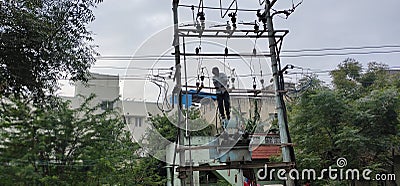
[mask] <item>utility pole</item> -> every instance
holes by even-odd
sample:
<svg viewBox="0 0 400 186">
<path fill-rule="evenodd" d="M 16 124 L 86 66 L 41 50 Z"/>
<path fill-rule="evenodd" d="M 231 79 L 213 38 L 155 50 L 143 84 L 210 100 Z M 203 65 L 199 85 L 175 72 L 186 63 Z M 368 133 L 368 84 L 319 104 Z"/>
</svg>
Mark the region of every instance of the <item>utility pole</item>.
<svg viewBox="0 0 400 186">
<path fill-rule="evenodd" d="M 293 6 L 292 10 L 278 11 L 271 14 L 272 7 L 278 0 L 263 0 L 263 4 L 259 1 L 261 7 L 265 4 L 265 11 L 261 15 L 261 10 L 257 9 L 257 16 L 259 20 L 253 23 L 247 23 L 247 25 L 254 25 L 253 29 L 236 29 L 236 13 L 237 9 L 229 7 L 226 12 L 231 11 L 231 25 L 229 22 L 225 25 L 225 29 L 213 28 L 205 28 L 205 21 L 203 0 L 200 0 L 200 4 L 195 7 L 199 8 L 195 19 L 194 4 L 190 7 L 183 5 L 179 5 L 179 0 L 173 0 L 174 38 L 173 45 L 175 50 L 173 54 L 175 58 L 176 71 L 175 75 L 176 85 L 173 92 L 177 95 L 178 103 L 178 136 L 179 166 L 176 170 L 179 174 L 180 183 L 182 186 L 186 185 L 190 177 L 190 184 L 193 185 L 193 171 L 210 171 L 232 169 L 258 169 L 262 168 L 267 164 L 274 167 L 289 168 L 294 166 L 294 152 L 292 147 L 288 128 L 285 104 L 283 98 L 284 84 L 282 72 L 280 65 L 279 54 L 283 39 L 289 31 L 285 30 L 274 30 L 272 18 L 277 13 L 283 13 L 288 16 L 299 5 Z M 185 57 L 190 56 L 225 57 L 241 57 L 245 56 L 250 57 L 271 57 L 271 63 L 275 90 L 274 90 L 280 135 L 282 150 L 283 162 L 277 163 L 266 162 L 262 163 L 256 161 L 243 164 L 228 164 L 228 166 L 223 164 L 217 165 L 199 165 L 193 166 L 190 163 L 190 168 L 186 166 L 184 140 L 184 125 L 182 111 L 182 86 L 188 87 L 187 84 L 182 85 L 180 57 L 181 55 Z M 207 53 L 202 52 L 190 53 L 185 53 L 185 38 L 232 38 L 236 39 L 261 38 L 268 38 L 268 47 L 271 54 L 252 54 L 228 53 L 227 46 L 225 53 Z M 192 9 L 193 15 L 193 24 L 178 26 L 178 7 L 180 6 Z M 288 172 L 286 174 L 286 186 L 292 186 L 296 185 L 296 181 L 290 179 Z M 183 53 L 180 52 L 180 37 L 183 37 Z M 222 160 L 218 156 L 217 158 L 221 163 L 234 162 L 230 160 Z M 264 27 L 262 31 L 258 28 L 261 21 Z M 222 18 L 224 8 L 220 7 L 221 15 Z M 213 149 L 216 147 L 206 146 L 207 149 Z M 183 28 L 181 27 L 194 26 L 194 28 Z M 191 150 L 189 141 L 189 151 Z M 234 144 L 240 147 L 240 145 Z"/>
<path fill-rule="evenodd" d="M 287 120 L 285 113 L 285 110 L 282 97 L 282 90 L 279 88 L 285 86 L 280 84 L 285 82 L 280 82 L 280 73 L 278 67 L 279 63 L 277 57 L 277 44 L 274 36 L 275 34 L 272 18 L 270 11 L 273 5 L 270 0 L 266 0 L 265 7 L 266 25 L 267 23 L 268 35 L 270 36 L 268 40 L 269 42 L 269 46 L 271 57 L 271 64 L 273 76 L 273 82 L 275 89 L 275 96 L 276 106 L 278 118 L 279 131 L 280 135 L 281 143 L 284 144 L 281 148 L 282 150 L 283 162 L 291 162 L 291 148 L 287 145 L 289 142 L 289 135 Z M 294 180 L 289 179 L 288 173 L 286 173 L 286 179 L 287 177 L 286 184 L 288 186 L 295 186 Z M 275 2 L 277 1 L 272 1 Z"/>
<path fill-rule="evenodd" d="M 182 149 L 179 147 L 184 146 L 184 133 L 182 130 L 183 126 L 182 117 L 182 93 L 181 89 L 182 85 L 181 78 L 180 52 L 180 43 L 179 36 L 178 31 L 179 33 L 178 20 L 178 10 L 179 0 L 173 0 L 173 9 L 174 31 L 174 37 L 173 44 L 175 51 L 175 60 L 176 74 L 175 72 L 176 87 L 178 91 L 178 97 L 177 95 L 178 101 L 178 135 L 178 149 Z M 179 150 L 179 165 L 181 166 L 185 166 L 185 152 L 181 150 Z M 179 177 L 181 181 L 181 186 L 187 185 L 186 184 L 186 173 L 184 172 L 179 172 Z M 172 175 L 174 175 L 175 170 L 174 169 Z"/>
</svg>

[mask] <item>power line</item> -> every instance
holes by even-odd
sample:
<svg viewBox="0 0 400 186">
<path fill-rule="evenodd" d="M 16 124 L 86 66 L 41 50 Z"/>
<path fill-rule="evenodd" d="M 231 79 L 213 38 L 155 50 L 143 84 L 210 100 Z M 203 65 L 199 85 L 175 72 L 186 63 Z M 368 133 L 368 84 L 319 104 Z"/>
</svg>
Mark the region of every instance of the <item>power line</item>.
<svg viewBox="0 0 400 186">
<path fill-rule="evenodd" d="M 122 77 L 120 75 L 118 80 L 137 80 L 139 81 L 150 80 L 150 77 Z M 89 81 L 100 80 L 109 81 L 112 79 L 104 78 L 97 78 L 95 79 L 89 79 Z M 60 79 L 56 79 L 59 80 L 72 80 L 72 78 L 58 78 Z"/>
<path fill-rule="evenodd" d="M 400 48 L 400 45 L 382 45 L 378 46 L 353 46 L 345 47 L 327 48 L 311 48 L 301 49 L 285 50 L 281 51 L 284 52 L 288 52 L 292 53 L 299 52 L 311 52 L 328 51 L 335 51 L 348 50 L 352 50 L 369 49 L 375 49 L 392 48 Z"/>
<path fill-rule="evenodd" d="M 303 52 L 313 52 L 336 51 L 354 50 L 369 49 L 379 49 L 396 48 L 400 48 L 400 45 L 382 45 L 380 46 L 356 46 L 352 47 L 330 48 L 310 48 L 306 49 L 288 50 L 282 51 L 283 55 L 280 55 L 280 57 L 287 58 L 315 57 L 332 56 L 355 55 L 380 54 L 385 54 L 400 53 L 400 50 L 374 51 L 354 51 L 342 53 L 337 52 L 327 53 L 308 53 L 304 54 Z M 97 57 L 96 59 L 101 61 L 114 60 L 129 60 L 133 61 L 152 60 L 156 61 L 163 60 L 174 60 L 173 56 L 142 55 L 143 56 L 107 56 Z M 231 60 L 235 60 L 242 59 L 241 55 L 236 57 L 224 58 Z M 212 57 L 204 59 L 223 59 L 223 57 Z M 285 53 L 301 53 L 303 54 L 283 54 Z M 197 58 L 188 58 L 192 60 L 197 60 Z"/>
<path fill-rule="evenodd" d="M 110 56 L 96 57 L 95 59 L 99 61 L 107 61 L 111 60 L 116 61 L 142 61 L 146 60 L 155 61 L 167 61 L 165 60 L 172 61 L 176 59 L 171 55 L 172 56 L 163 56 L 153 57 L 156 55 L 149 55 L 147 56 Z M 220 60 L 225 59 L 222 57 L 206 57 L 202 56 L 203 59 L 218 59 Z M 239 55 L 238 57 L 225 57 L 226 60 L 227 59 L 241 59 Z M 186 59 L 194 60 L 198 60 L 198 58 L 193 57 L 189 57 Z"/>
<path fill-rule="evenodd" d="M 93 69 L 114 69 L 129 70 L 127 69 L 137 70 L 154 71 L 158 71 L 173 70 L 173 67 L 156 67 L 146 68 L 130 66 L 124 67 L 107 66 L 94 66 L 90 68 Z"/>
<path fill-rule="evenodd" d="M 360 55 L 377 54 L 387 54 L 400 53 L 400 50 L 392 50 L 390 51 L 374 51 L 360 52 L 356 52 L 338 53 L 330 53 L 312 54 L 308 54 L 290 55 L 280 55 L 281 58 L 293 58 L 310 57 L 317 57 L 334 56 L 352 55 Z"/>
<path fill-rule="evenodd" d="M 97 57 L 94 59 L 99 60 L 174 60 L 174 58 L 171 54 L 171 56 L 160 56 L 152 55 L 148 55 L 146 56 L 107 56 Z"/>
<path fill-rule="evenodd" d="M 323 70 L 319 71 L 309 71 L 308 73 L 302 72 L 288 72 L 288 75 L 296 75 L 311 74 L 318 74 L 329 73 L 333 71 L 334 70 Z"/>
</svg>

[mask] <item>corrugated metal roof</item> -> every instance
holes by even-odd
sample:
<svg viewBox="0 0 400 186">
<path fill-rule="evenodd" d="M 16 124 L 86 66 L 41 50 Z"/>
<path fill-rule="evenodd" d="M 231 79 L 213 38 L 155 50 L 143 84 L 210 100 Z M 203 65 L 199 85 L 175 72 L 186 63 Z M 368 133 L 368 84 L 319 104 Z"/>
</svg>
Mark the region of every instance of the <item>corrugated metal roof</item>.
<svg viewBox="0 0 400 186">
<path fill-rule="evenodd" d="M 257 146 L 252 152 L 252 159 L 268 159 L 272 156 L 279 156 L 281 154 L 281 150 L 280 146 Z"/>
</svg>

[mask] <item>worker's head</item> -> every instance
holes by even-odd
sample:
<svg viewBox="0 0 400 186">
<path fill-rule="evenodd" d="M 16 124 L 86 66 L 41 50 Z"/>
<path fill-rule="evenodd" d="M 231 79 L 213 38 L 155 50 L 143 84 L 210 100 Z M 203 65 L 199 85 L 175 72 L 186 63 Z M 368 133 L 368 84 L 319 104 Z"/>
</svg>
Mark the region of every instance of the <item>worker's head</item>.
<svg viewBox="0 0 400 186">
<path fill-rule="evenodd" d="M 216 76 L 219 76 L 219 71 L 218 67 L 213 67 L 212 70 L 212 74 Z"/>
</svg>

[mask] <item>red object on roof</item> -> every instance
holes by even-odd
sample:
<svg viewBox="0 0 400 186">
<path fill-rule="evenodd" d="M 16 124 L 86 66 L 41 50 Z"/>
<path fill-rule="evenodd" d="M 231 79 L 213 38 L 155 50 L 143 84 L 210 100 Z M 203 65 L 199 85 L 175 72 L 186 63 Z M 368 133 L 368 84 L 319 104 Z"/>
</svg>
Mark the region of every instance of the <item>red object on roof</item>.
<svg viewBox="0 0 400 186">
<path fill-rule="evenodd" d="M 259 146 L 255 148 L 252 152 L 252 159 L 268 159 L 272 156 L 277 156 L 281 155 L 281 150 L 280 146 L 272 145 L 270 146 Z"/>
</svg>

